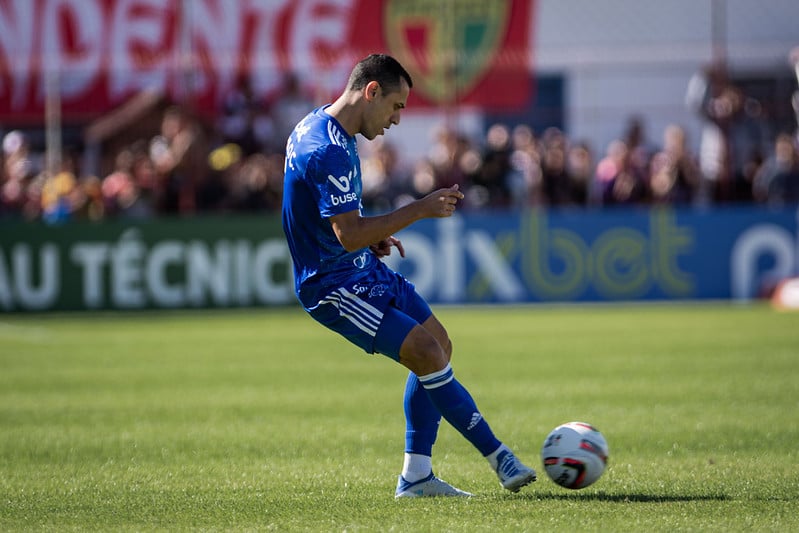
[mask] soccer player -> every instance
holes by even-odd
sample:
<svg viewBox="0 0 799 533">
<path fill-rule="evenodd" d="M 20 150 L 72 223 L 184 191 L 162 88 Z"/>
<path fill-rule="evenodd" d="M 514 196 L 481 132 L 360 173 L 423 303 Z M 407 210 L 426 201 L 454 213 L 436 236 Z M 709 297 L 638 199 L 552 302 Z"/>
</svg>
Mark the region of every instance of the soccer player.
<svg viewBox="0 0 799 533">
<path fill-rule="evenodd" d="M 450 362 L 453 347 L 446 330 L 411 283 L 380 261 L 395 247 L 404 258 L 403 244 L 393 234 L 422 218 L 451 217 L 463 195 L 456 186 L 439 190 L 387 214 L 367 217 L 361 214 L 362 177 L 355 135 L 360 134 L 370 141 L 398 123 L 413 84 L 409 73 L 392 56 L 373 54 L 360 61 L 352 71 L 344 92 L 333 103 L 315 109 L 298 123 L 287 141 L 282 214 L 283 225 L 293 259 L 296 295 L 305 309 L 317 322 L 338 333 L 368 353 L 381 353 L 410 369 L 404 396 L 406 426 L 404 463 L 394 497 L 471 496 L 434 476 L 432 468 L 432 451 L 442 414 L 488 461 L 504 488 L 514 492 L 537 479 L 535 471 L 521 463 L 507 446 L 497 439 L 465 388 L 455 379 Z"/>
</svg>

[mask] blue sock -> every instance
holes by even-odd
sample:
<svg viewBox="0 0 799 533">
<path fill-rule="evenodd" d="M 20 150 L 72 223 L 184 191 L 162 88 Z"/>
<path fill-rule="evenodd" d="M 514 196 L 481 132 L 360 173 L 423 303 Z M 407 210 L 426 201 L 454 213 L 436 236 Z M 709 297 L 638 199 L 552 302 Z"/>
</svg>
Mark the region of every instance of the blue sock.
<svg viewBox="0 0 799 533">
<path fill-rule="evenodd" d="M 431 401 L 428 394 L 422 386 L 418 378 L 414 373 L 410 371 L 406 384 L 404 400 L 404 410 L 406 419 L 405 452 L 428 456 L 432 456 L 432 447 L 436 439 L 441 418 L 441 414 Z"/>
<path fill-rule="evenodd" d="M 443 370 L 434 373 L 419 377 L 419 381 L 427 392 L 433 404 L 448 422 L 456 429 L 486 457 L 499 448 L 501 443 L 494 435 L 488 424 L 479 412 L 474 401 L 468 392 L 454 377 L 452 369 L 449 364 Z"/>
</svg>

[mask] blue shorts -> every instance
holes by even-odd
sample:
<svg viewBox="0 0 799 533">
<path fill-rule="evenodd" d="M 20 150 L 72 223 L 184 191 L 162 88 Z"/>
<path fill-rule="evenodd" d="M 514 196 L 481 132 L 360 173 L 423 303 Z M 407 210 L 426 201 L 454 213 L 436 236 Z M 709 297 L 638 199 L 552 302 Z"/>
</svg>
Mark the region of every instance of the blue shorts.
<svg viewBox="0 0 799 533">
<path fill-rule="evenodd" d="M 405 339 L 413 327 L 426 321 L 432 314 L 430 307 L 416 291 L 414 285 L 401 275 L 391 270 L 380 261 L 378 266 L 365 277 L 344 285 L 329 293 L 314 308 L 307 310 L 311 316 L 326 327 L 338 333 L 368 353 L 380 353 L 398 361 L 400 348 Z"/>
</svg>

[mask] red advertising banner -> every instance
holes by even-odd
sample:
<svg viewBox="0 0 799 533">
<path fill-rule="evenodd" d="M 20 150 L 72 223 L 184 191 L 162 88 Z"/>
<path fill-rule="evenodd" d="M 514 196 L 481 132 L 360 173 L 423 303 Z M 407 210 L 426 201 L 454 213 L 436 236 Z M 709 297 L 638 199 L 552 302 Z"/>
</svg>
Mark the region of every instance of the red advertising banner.
<svg viewBox="0 0 799 533">
<path fill-rule="evenodd" d="M 400 59 L 415 79 L 412 104 L 420 106 L 474 105 L 510 111 L 528 103 L 530 88 L 531 33 L 534 0 L 17 0 L 0 0 L 0 122 L 15 123 L 41 121 L 48 87 L 57 86 L 65 119 L 89 119 L 118 105 L 143 90 L 158 91 L 175 100 L 191 102 L 200 112 L 214 113 L 221 98 L 245 74 L 257 95 L 267 98 L 279 89 L 283 73 L 293 72 L 324 101 L 340 93 L 354 62 L 371 52 L 387 52 Z"/>
</svg>

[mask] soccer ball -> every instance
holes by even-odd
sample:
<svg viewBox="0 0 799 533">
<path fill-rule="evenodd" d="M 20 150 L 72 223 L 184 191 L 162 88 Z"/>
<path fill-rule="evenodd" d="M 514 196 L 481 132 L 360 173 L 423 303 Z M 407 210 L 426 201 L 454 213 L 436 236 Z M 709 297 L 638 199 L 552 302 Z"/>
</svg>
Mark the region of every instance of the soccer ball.
<svg viewBox="0 0 799 533">
<path fill-rule="evenodd" d="M 609 452 L 608 444 L 601 432 L 588 423 L 580 422 L 570 422 L 559 426 L 552 430 L 544 442 L 541 452 L 542 461 L 547 474 L 556 484 L 569 489 L 579 489 L 587 487 L 597 481 L 605 470 Z"/>
</svg>

